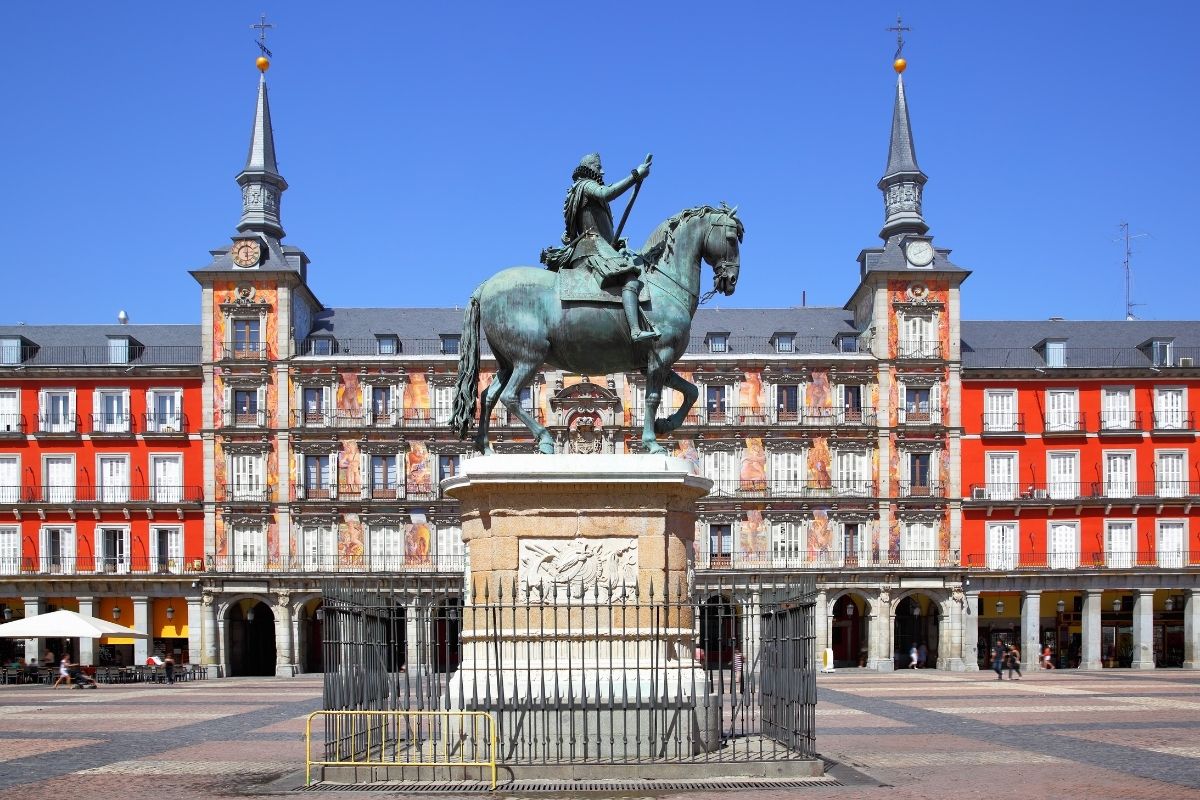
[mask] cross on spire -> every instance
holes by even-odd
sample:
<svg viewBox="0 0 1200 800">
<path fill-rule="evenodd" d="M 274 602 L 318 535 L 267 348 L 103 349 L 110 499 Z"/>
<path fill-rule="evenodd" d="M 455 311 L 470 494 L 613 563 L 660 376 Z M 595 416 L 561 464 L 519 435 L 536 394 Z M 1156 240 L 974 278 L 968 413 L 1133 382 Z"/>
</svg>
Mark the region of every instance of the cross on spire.
<svg viewBox="0 0 1200 800">
<path fill-rule="evenodd" d="M 898 60 L 901 56 L 904 44 L 903 32 L 911 32 L 911 28 L 903 25 L 901 16 L 898 14 L 895 26 L 889 26 L 886 30 L 896 32 L 897 40 L 897 49 L 894 57 Z"/>
<path fill-rule="evenodd" d="M 260 21 L 250 26 L 253 29 L 258 29 L 258 38 L 256 43 L 263 55 L 273 58 L 273 55 L 266 45 L 267 30 L 275 27 L 274 25 L 267 22 L 265 12 L 260 15 Z"/>
</svg>

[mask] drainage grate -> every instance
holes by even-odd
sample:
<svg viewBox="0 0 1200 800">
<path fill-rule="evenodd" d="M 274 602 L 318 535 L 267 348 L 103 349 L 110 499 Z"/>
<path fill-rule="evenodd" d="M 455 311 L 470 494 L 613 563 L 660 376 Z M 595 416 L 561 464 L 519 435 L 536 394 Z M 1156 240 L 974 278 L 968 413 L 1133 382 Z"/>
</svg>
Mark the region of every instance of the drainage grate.
<svg viewBox="0 0 1200 800">
<path fill-rule="evenodd" d="M 704 791 L 820 788 L 845 785 L 840 781 L 827 776 L 818 778 L 779 780 L 740 778 L 698 781 L 642 780 L 608 781 L 585 781 L 521 780 L 503 784 L 495 790 L 507 795 L 555 793 L 669 791 Z M 488 783 L 464 781 L 455 783 L 422 782 L 355 784 L 317 784 L 295 790 L 302 792 L 401 792 L 411 794 L 450 794 L 491 793 Z"/>
</svg>

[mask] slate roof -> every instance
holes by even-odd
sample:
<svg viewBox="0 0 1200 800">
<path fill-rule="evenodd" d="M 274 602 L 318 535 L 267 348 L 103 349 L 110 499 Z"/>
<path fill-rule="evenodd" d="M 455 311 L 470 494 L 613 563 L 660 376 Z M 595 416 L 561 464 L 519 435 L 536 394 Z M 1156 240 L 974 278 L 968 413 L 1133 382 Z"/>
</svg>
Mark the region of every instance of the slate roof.
<svg viewBox="0 0 1200 800">
<path fill-rule="evenodd" d="M 1172 339 L 1174 361 L 1181 357 L 1200 358 L 1200 321 L 1108 320 L 1104 321 L 1043 320 L 1039 321 L 962 321 L 961 326 L 963 368 L 1046 368 L 1041 346 L 1046 340 L 1063 340 L 1066 351 L 1066 366 L 1077 368 L 1147 368 L 1152 366 L 1148 344 L 1153 339 Z"/>
<path fill-rule="evenodd" d="M 201 360 L 201 326 L 172 324 L 144 325 L 95 324 L 91 325 L 16 325 L 0 326 L 0 338 L 20 337 L 24 340 L 23 365 L 30 366 L 74 365 L 110 365 L 109 337 L 130 337 L 136 343 L 129 365 L 198 365 Z"/>
<path fill-rule="evenodd" d="M 888 160 L 883 179 L 902 173 L 918 174 L 922 173 L 917 163 L 902 75 L 898 77 L 889 149 Z"/>
<path fill-rule="evenodd" d="M 863 268 L 860 272 L 864 275 L 868 272 L 903 272 L 916 274 L 932 271 L 942 271 L 968 273 L 969 271 L 951 262 L 949 258 L 951 249 L 935 247 L 935 258 L 929 267 L 918 269 L 909 267 L 901 246 L 909 234 L 898 234 L 890 237 L 882 249 L 872 248 L 864 250 L 861 255 Z"/>
<path fill-rule="evenodd" d="M 213 260 L 205 266 L 192 270 L 192 274 L 210 272 L 233 272 L 250 275 L 256 272 L 273 271 L 287 271 L 305 274 L 304 257 L 301 250 L 289 245 L 284 245 L 276 238 L 266 234 L 257 232 L 234 234 L 230 239 L 256 237 L 266 244 L 266 257 L 257 267 L 250 269 L 241 268 L 234 265 L 231 257 L 232 241 L 229 247 L 220 248 L 210 251 Z M 288 254 L 294 257 L 292 261 L 287 260 Z"/>
</svg>

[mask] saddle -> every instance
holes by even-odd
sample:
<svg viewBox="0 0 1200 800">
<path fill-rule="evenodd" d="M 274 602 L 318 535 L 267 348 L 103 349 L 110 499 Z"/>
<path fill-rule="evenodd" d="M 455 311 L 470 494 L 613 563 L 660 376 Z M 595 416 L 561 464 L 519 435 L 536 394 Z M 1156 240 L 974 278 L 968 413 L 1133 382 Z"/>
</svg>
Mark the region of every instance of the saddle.
<svg viewBox="0 0 1200 800">
<path fill-rule="evenodd" d="M 567 268 L 557 270 L 557 286 L 559 299 L 563 304 L 580 302 L 622 304 L 621 286 L 617 285 L 601 287 L 592 271 L 582 266 Z M 647 285 L 643 284 L 639 297 L 639 304 L 649 303 L 649 290 Z"/>
</svg>

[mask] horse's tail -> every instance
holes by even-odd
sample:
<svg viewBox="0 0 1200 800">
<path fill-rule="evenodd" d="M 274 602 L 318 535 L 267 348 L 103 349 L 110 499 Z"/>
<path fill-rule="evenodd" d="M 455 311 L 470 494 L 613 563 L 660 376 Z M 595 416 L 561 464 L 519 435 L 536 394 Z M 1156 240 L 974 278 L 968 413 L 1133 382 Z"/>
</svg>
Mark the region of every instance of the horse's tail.
<svg viewBox="0 0 1200 800">
<path fill-rule="evenodd" d="M 460 342 L 460 353 L 458 373 L 451 423 L 451 428 L 461 440 L 467 437 L 477 409 L 478 399 L 478 384 L 480 369 L 480 297 L 483 286 L 479 286 L 472 295 L 466 309 Z"/>
</svg>

